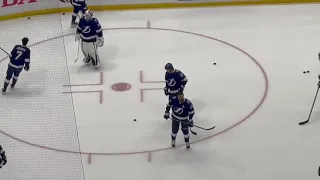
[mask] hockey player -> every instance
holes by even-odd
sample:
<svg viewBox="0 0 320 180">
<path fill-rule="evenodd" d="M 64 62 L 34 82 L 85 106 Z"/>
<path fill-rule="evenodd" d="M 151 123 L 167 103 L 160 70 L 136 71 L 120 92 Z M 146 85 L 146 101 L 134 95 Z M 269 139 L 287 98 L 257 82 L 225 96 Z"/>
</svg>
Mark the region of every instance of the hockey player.
<svg viewBox="0 0 320 180">
<path fill-rule="evenodd" d="M 164 117 L 166 120 L 169 119 L 170 115 L 170 109 L 172 109 L 171 117 L 172 119 L 172 132 L 171 136 L 172 142 L 172 147 L 175 147 L 175 142 L 177 134 L 178 133 L 180 124 L 181 124 L 183 135 L 184 133 L 185 144 L 186 142 L 186 148 L 188 149 L 190 148 L 189 137 L 189 127 L 193 127 L 193 117 L 195 113 L 193 105 L 189 99 L 184 98 L 184 96 L 183 92 L 178 92 L 177 95 L 177 99 L 171 99 L 167 105 Z"/>
<path fill-rule="evenodd" d="M 85 64 L 90 64 L 92 61 L 93 67 L 97 68 L 100 64 L 100 59 L 98 53 L 98 48 L 96 47 L 102 47 L 104 44 L 104 40 L 102 27 L 97 19 L 93 17 L 93 12 L 92 14 L 91 10 L 87 10 L 84 14 L 83 18 L 81 18 L 77 28 L 76 36 L 75 37 L 75 41 L 79 41 L 81 38 L 81 48 L 84 55 L 84 59 L 83 60 Z"/>
<path fill-rule="evenodd" d="M 16 45 L 11 52 L 10 57 L 10 62 L 8 63 L 8 67 L 6 75 L 6 79 L 5 80 L 3 89 L 2 87 L 2 92 L 4 95 L 10 82 L 12 77 L 13 77 L 12 83 L 11 84 L 11 88 L 14 88 L 18 80 L 19 75 L 21 72 L 23 68 L 27 71 L 29 70 L 30 66 L 30 50 L 27 46 L 29 39 L 25 37 L 22 40 L 22 45 Z"/>
<path fill-rule="evenodd" d="M 165 75 L 165 79 L 166 85 L 164 88 L 164 92 L 166 96 L 169 96 L 169 102 L 171 98 L 172 99 L 176 99 L 176 97 L 177 93 L 181 91 L 183 92 L 186 85 L 188 81 L 187 77 L 180 71 L 176 69 L 175 70 L 173 66 L 171 63 L 167 63 L 165 66 L 166 73 Z"/>
<path fill-rule="evenodd" d="M 7 157 L 6 157 L 4 149 L 1 147 L 1 144 L 0 147 L 0 168 L 3 168 L 1 167 L 7 163 Z"/>
<path fill-rule="evenodd" d="M 88 8 L 86 2 L 86 0 L 70 0 L 70 4 L 71 3 L 73 7 L 73 11 L 71 23 L 71 27 L 74 28 L 77 26 L 76 20 L 78 15 L 81 19 L 82 16 Z"/>
</svg>

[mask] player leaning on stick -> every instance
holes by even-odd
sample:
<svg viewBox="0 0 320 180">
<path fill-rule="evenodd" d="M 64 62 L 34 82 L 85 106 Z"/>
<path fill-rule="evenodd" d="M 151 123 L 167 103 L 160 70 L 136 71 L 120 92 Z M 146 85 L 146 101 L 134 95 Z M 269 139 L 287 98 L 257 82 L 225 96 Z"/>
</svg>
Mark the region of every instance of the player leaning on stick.
<svg viewBox="0 0 320 180">
<path fill-rule="evenodd" d="M 1 144 L 0 147 L 0 168 L 3 168 L 1 167 L 7 163 L 7 157 L 6 157 L 4 149 L 1 147 Z"/>
</svg>

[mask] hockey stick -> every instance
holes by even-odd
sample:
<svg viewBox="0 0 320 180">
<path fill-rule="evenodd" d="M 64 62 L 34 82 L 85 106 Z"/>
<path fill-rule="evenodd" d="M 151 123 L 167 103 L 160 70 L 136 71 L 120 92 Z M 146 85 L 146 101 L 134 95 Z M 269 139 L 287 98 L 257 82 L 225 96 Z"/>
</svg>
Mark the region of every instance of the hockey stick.
<svg viewBox="0 0 320 180">
<path fill-rule="evenodd" d="M 10 54 L 2 48 L 0 46 L 0 49 L 4 52 L 9 56 L 10 56 Z"/>
<path fill-rule="evenodd" d="M 73 62 L 76 63 L 77 62 L 79 58 L 79 54 L 80 44 L 80 40 L 79 40 L 77 53 L 77 57 L 75 61 Z"/>
<path fill-rule="evenodd" d="M 195 125 L 192 126 L 194 127 L 208 131 L 208 130 L 212 130 L 217 126 L 214 126 L 210 128 L 206 128 Z M 170 118 L 170 119 L 174 121 L 181 122 L 183 124 L 188 124 L 190 123 L 186 123 L 182 121 L 175 120 Z"/>
<path fill-rule="evenodd" d="M 189 123 L 185 123 L 181 121 L 175 120 L 171 118 L 170 119 L 170 120 L 183 123 L 183 124 L 187 124 Z M 197 133 L 192 130 L 191 127 L 189 129 L 192 134 L 197 135 Z"/>
<path fill-rule="evenodd" d="M 316 101 L 317 97 L 320 87 L 320 86 L 318 86 L 315 96 L 311 109 L 311 111 L 310 112 L 307 120 L 299 123 L 299 125 L 303 125 L 309 122 L 313 109 L 314 105 Z"/>
<path fill-rule="evenodd" d="M 10 56 L 10 54 L 2 48 L 0 46 L 0 50 L 1 50 L 8 55 L 9 58 Z M 3 59 L 0 61 L 1 62 L 7 58 L 7 57 Z"/>
</svg>

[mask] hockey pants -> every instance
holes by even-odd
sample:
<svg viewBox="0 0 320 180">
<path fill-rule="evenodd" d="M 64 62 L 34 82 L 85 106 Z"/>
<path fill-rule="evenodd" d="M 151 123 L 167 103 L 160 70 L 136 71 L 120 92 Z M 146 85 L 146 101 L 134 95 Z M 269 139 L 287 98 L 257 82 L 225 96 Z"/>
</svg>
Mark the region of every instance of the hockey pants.
<svg viewBox="0 0 320 180">
<path fill-rule="evenodd" d="M 173 120 L 172 121 L 172 135 L 171 133 L 172 139 L 175 139 L 179 130 L 179 128 L 180 124 L 181 124 L 181 128 L 184 135 L 185 141 L 188 142 L 189 142 L 189 125 L 185 123 L 181 123 L 179 121 Z M 181 122 L 183 122 L 182 120 Z"/>
</svg>

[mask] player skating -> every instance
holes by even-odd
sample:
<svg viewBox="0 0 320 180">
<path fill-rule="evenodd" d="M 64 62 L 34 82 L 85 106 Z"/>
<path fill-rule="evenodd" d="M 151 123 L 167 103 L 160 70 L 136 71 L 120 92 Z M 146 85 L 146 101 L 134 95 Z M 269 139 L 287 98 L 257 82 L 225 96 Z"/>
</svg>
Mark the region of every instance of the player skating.
<svg viewBox="0 0 320 180">
<path fill-rule="evenodd" d="M 165 66 L 166 73 L 165 76 L 165 80 L 166 84 L 164 90 L 165 95 L 168 96 L 169 96 L 169 100 L 172 99 L 176 99 L 178 92 L 183 92 L 188 80 L 184 73 L 174 68 L 172 64 L 171 63 L 167 63 Z"/>
<path fill-rule="evenodd" d="M 27 71 L 29 70 L 30 66 L 30 56 L 31 52 L 29 48 L 27 46 L 29 39 L 25 37 L 22 40 L 22 45 L 16 45 L 11 52 L 10 57 L 10 62 L 8 63 L 8 67 L 6 75 L 6 77 L 3 88 L 2 89 L 2 93 L 5 94 L 5 92 L 6 92 L 12 78 L 11 88 L 14 88 L 18 80 L 18 78 L 23 68 Z"/>
<path fill-rule="evenodd" d="M 4 149 L 1 147 L 1 144 L 0 147 L 0 168 L 3 168 L 1 167 L 7 163 L 7 157 L 6 157 Z"/>
<path fill-rule="evenodd" d="M 73 7 L 73 11 L 71 23 L 71 27 L 74 28 L 77 26 L 76 20 L 78 15 L 80 19 L 82 16 L 88 8 L 86 2 L 86 0 L 70 0 L 70 2 Z"/>
<path fill-rule="evenodd" d="M 100 64 L 100 59 L 98 53 L 98 47 L 102 47 L 104 44 L 104 40 L 102 27 L 97 19 L 93 17 L 93 12 L 92 14 L 91 10 L 87 10 L 86 12 L 85 10 L 84 16 L 81 18 L 77 28 L 75 39 L 75 41 L 77 41 L 81 40 L 81 48 L 84 55 L 83 63 L 88 64 L 92 63 L 95 68 L 99 66 Z"/>
</svg>

